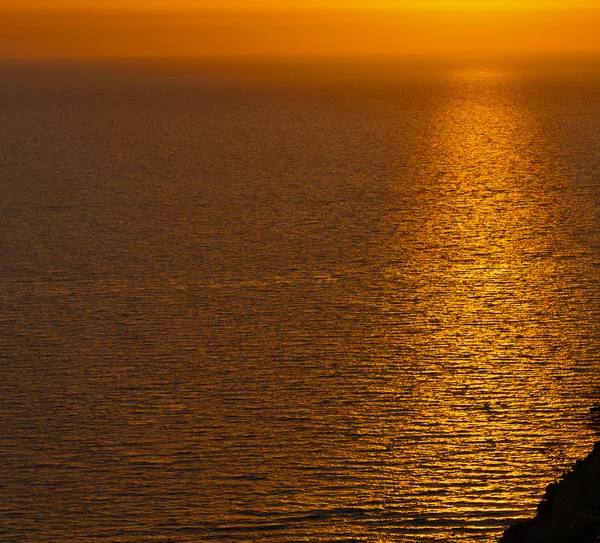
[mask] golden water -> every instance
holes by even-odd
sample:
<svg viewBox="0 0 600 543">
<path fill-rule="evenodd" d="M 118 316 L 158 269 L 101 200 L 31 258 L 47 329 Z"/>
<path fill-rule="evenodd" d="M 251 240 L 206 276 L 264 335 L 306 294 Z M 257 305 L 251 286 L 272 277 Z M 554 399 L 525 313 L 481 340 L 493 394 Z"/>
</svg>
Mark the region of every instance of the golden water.
<svg viewBox="0 0 600 543">
<path fill-rule="evenodd" d="M 587 409 L 598 400 L 600 334 L 600 66 L 587 62 L 407 66 L 395 63 L 239 67 L 235 77 L 224 77 L 225 70 L 193 64 L 150 70 L 60 65 L 3 64 L 0 94 L 0 275 L 1 364 L 0 395 L 0 539 L 8 541 L 399 541 L 495 541 L 511 519 L 531 515 L 546 485 L 591 448 L 596 433 Z"/>
</svg>

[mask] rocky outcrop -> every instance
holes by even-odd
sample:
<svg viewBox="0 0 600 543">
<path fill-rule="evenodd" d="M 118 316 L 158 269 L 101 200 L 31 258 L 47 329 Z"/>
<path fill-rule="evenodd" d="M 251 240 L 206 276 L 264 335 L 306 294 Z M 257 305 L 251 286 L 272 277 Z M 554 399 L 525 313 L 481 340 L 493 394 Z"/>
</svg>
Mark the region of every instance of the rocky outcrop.
<svg viewBox="0 0 600 543">
<path fill-rule="evenodd" d="M 508 528 L 499 543 L 592 543 L 599 541 L 600 527 L 600 442 L 598 442 L 591 453 L 584 459 L 577 462 L 573 468 L 558 482 L 548 485 L 546 492 L 538 508 L 537 515 L 532 519 L 517 522 Z"/>
</svg>

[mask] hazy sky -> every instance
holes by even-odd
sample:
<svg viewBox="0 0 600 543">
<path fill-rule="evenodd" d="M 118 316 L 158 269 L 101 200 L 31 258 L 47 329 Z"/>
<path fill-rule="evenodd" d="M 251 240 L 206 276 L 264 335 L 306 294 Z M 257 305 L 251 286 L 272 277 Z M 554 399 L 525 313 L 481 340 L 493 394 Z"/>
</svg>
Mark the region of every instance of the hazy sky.
<svg viewBox="0 0 600 543">
<path fill-rule="evenodd" d="M 598 0 L 415 0 L 219 0 L 28 0 L 0 0 L 0 57 L 171 56 L 175 55 L 214 56 L 381 54 L 481 54 L 526 51 L 600 51 L 600 6 L 595 5 Z"/>
<path fill-rule="evenodd" d="M 476 10 L 480 11 L 491 10 L 520 10 L 593 9 L 597 7 L 597 0 L 0 0 L 0 7 L 18 9 L 137 9 L 186 9 L 217 10 L 368 10 L 380 10 L 453 11 Z"/>
</svg>

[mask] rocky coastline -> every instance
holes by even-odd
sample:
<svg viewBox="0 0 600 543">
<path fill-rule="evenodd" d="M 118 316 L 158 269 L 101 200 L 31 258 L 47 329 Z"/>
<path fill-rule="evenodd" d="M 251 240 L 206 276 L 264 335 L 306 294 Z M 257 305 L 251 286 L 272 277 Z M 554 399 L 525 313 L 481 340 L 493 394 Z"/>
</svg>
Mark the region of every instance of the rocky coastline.
<svg viewBox="0 0 600 543">
<path fill-rule="evenodd" d="M 600 542 L 600 442 L 596 442 L 592 451 L 585 459 L 577 461 L 571 470 L 564 475 L 560 481 L 549 484 L 538 508 L 535 518 L 516 522 L 507 529 L 500 540 L 500 543 L 591 543 Z"/>
</svg>

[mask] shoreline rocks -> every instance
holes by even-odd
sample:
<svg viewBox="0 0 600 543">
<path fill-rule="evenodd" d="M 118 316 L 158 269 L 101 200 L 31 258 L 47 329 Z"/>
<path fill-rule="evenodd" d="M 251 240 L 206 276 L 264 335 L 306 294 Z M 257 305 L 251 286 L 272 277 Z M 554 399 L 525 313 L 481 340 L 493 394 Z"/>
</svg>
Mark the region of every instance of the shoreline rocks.
<svg viewBox="0 0 600 543">
<path fill-rule="evenodd" d="M 571 470 L 563 475 L 560 481 L 548 485 L 544 496 L 538 507 L 537 515 L 532 519 L 517 521 L 506 530 L 499 543 L 591 543 L 600 542 L 600 442 L 596 442 L 592 451 L 585 459 L 577 461 Z"/>
</svg>

